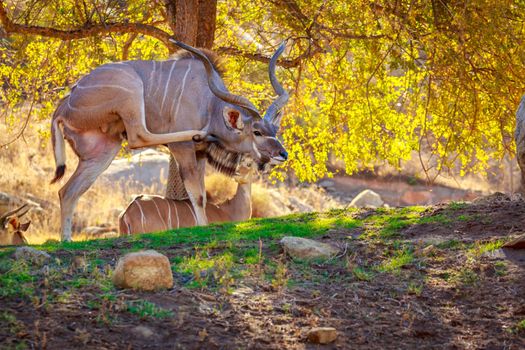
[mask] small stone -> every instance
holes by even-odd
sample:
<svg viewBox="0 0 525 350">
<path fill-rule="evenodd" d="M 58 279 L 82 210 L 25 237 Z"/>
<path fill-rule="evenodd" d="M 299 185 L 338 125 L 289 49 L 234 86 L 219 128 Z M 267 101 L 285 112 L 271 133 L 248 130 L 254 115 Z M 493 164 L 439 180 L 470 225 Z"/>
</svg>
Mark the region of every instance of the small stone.
<svg viewBox="0 0 525 350">
<path fill-rule="evenodd" d="M 308 340 L 313 343 L 322 344 L 327 344 L 333 342 L 337 337 L 337 330 L 332 327 L 315 327 L 310 330 L 307 335 Z"/>
<path fill-rule="evenodd" d="M 254 293 L 254 291 L 252 288 L 246 287 L 242 287 L 238 288 L 231 293 L 232 296 L 241 297 L 245 297 Z"/>
<path fill-rule="evenodd" d="M 154 333 L 149 327 L 143 326 L 137 326 L 133 328 L 132 328 L 131 332 L 136 336 L 142 338 L 149 338 L 154 335 Z"/>
<path fill-rule="evenodd" d="M 351 201 L 350 206 L 360 208 L 367 207 L 376 208 L 381 207 L 384 203 L 380 195 L 373 191 L 369 189 L 367 189 L 358 194 L 355 198 Z"/>
<path fill-rule="evenodd" d="M 129 253 L 119 259 L 113 275 L 113 282 L 116 287 L 121 288 L 127 288 L 148 291 L 173 288 L 173 277 L 170 264 L 167 257 L 153 250 L 148 250 L 133 253 Z"/>
<path fill-rule="evenodd" d="M 319 182 L 319 186 L 326 188 L 329 187 L 334 187 L 335 185 L 335 181 L 326 179 Z"/>
<path fill-rule="evenodd" d="M 436 247 L 435 246 L 431 244 L 421 250 L 421 253 L 423 256 L 427 256 L 432 254 L 436 251 Z"/>
<path fill-rule="evenodd" d="M 333 256 L 338 253 L 338 249 L 328 244 L 319 242 L 304 238 L 287 236 L 282 238 L 280 242 L 284 249 L 287 254 L 294 258 L 304 259 L 321 258 L 328 258 Z"/>
<path fill-rule="evenodd" d="M 33 264 L 38 265 L 43 265 L 49 261 L 51 257 L 48 253 L 36 249 L 31 247 L 24 246 L 16 249 L 14 254 L 15 260 L 24 260 Z"/>
</svg>

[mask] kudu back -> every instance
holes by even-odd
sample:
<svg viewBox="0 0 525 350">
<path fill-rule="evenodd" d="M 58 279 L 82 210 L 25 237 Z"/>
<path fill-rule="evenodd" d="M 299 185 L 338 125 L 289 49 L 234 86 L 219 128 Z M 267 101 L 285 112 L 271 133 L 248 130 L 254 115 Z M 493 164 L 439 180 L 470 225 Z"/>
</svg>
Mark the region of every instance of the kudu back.
<svg viewBox="0 0 525 350">
<path fill-rule="evenodd" d="M 20 207 L 3 214 L 0 218 L 0 245 L 24 245 L 28 243 L 24 235 L 24 233 L 28 228 L 31 222 L 29 221 L 22 223 L 20 219 L 31 209 L 26 203 Z"/>
<path fill-rule="evenodd" d="M 198 224 L 194 211 L 189 200 L 175 200 L 159 196 L 145 195 L 141 195 L 132 200 L 119 217 L 119 235 L 123 236 L 137 234 L 163 231 L 185 227 L 192 227 Z M 253 169 L 249 167 L 240 166 L 234 178 L 238 184 L 236 193 L 232 198 L 218 205 L 208 203 L 206 207 L 206 213 L 208 218 L 208 222 L 212 223 L 236 221 L 242 221 L 250 219 L 252 214 L 251 193 L 251 186 L 253 173 Z"/>
<path fill-rule="evenodd" d="M 60 102 L 53 116 L 51 126 L 52 141 L 57 168 L 53 182 L 58 181 L 65 173 L 65 138 L 78 156 L 79 162 L 76 170 L 59 192 L 61 212 L 61 240 L 71 240 L 72 217 L 79 197 L 86 192 L 96 179 L 109 165 L 120 149 L 123 139 L 127 140 L 130 149 L 154 145 L 167 145 L 179 165 L 182 179 L 198 223 L 202 225 L 207 223 L 204 178 L 206 160 L 217 169 L 231 176 L 234 172 L 244 154 L 249 154 L 262 165 L 270 163 L 283 163 L 287 158 L 287 153 L 276 137 L 281 118 L 281 110 L 288 100 L 288 94 L 277 81 L 275 71 L 277 59 L 285 47 L 283 43 L 272 57 L 269 67 L 270 81 L 278 96 L 262 118 L 256 107 L 247 99 L 228 92 L 216 67 L 217 58 L 212 54 L 175 42 L 187 51 L 179 54 L 166 61 L 131 61 L 111 63 L 98 67 L 77 82 L 71 89 L 71 93 Z"/>
</svg>

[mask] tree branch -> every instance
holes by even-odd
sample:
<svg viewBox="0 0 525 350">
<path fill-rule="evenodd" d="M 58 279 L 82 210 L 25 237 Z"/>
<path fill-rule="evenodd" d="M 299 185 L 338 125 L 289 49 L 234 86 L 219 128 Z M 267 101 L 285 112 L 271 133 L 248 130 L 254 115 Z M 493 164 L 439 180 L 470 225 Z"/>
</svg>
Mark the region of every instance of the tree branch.
<svg viewBox="0 0 525 350">
<path fill-rule="evenodd" d="M 243 57 L 248 59 L 265 63 L 269 63 L 271 58 L 272 57 L 257 53 L 246 52 L 237 48 L 231 47 L 220 47 L 215 49 L 216 52 L 227 55 L 234 56 L 238 56 Z M 300 62 L 305 59 L 312 57 L 316 54 L 322 52 L 319 48 L 315 48 L 307 51 L 293 59 L 282 59 L 277 62 L 277 65 L 286 68 L 293 68 L 299 66 Z"/>
<path fill-rule="evenodd" d="M 170 52 L 176 51 L 176 46 L 169 41 L 170 34 L 152 25 L 141 23 L 116 23 L 88 24 L 81 28 L 66 30 L 52 28 L 40 26 L 28 25 L 15 23 L 9 18 L 5 8 L 4 2 L 0 0 L 0 21 L 6 33 L 9 34 L 13 33 L 20 34 L 38 35 L 66 40 L 80 39 L 94 36 L 98 34 L 121 33 L 134 33 L 147 35 L 155 38 L 162 42 Z"/>
</svg>

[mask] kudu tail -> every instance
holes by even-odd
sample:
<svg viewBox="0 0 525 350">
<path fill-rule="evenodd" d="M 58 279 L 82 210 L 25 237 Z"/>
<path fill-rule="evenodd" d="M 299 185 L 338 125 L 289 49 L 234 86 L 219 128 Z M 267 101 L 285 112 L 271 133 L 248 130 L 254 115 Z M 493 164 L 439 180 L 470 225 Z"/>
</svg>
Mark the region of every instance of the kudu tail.
<svg viewBox="0 0 525 350">
<path fill-rule="evenodd" d="M 68 97 L 62 99 L 59 104 L 53 115 L 52 119 L 51 130 L 51 136 L 54 155 L 56 166 L 55 175 L 53 179 L 51 180 L 51 184 L 55 183 L 63 177 L 65 173 L 66 166 L 65 161 L 66 161 L 65 146 L 64 138 L 63 133 L 59 125 L 61 121 L 60 116 L 64 100 Z"/>
</svg>

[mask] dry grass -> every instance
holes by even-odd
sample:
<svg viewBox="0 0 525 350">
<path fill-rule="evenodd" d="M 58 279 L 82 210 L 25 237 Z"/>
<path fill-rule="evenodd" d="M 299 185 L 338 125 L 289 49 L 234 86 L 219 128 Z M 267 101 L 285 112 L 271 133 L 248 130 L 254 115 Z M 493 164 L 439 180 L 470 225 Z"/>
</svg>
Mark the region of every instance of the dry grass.
<svg viewBox="0 0 525 350">
<path fill-rule="evenodd" d="M 24 137 L 5 147 L 0 154 L 0 160 L 2 167 L 0 174 L 0 191 L 22 199 L 30 199 L 40 204 L 44 210 L 40 212 L 29 212 L 32 223 L 26 236 L 30 244 L 38 244 L 50 239 L 59 239 L 60 220 L 58 198 L 58 190 L 69 177 L 76 166 L 77 158 L 68 146 L 67 149 L 67 169 L 65 180 L 53 185 L 49 183 L 53 176 L 55 167 L 51 146 L 49 139 L 40 137 L 34 128 L 25 132 Z M 123 193 L 110 191 L 100 186 L 93 186 L 85 195 L 80 198 L 77 212 L 82 214 L 76 216 L 76 223 L 86 227 L 110 222 L 115 223 L 115 209 L 122 208 L 128 200 Z M 8 134 L 4 125 L 0 125 L 0 132 L 3 136 L 0 142 L 4 144 Z M 80 240 L 92 238 L 84 234 L 77 234 L 74 240 Z"/>
</svg>

